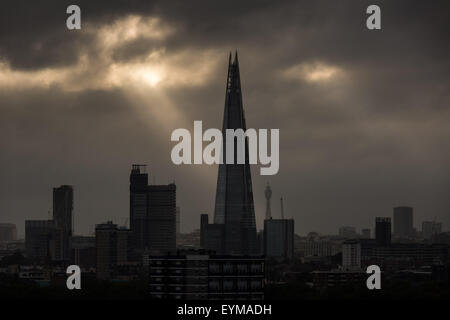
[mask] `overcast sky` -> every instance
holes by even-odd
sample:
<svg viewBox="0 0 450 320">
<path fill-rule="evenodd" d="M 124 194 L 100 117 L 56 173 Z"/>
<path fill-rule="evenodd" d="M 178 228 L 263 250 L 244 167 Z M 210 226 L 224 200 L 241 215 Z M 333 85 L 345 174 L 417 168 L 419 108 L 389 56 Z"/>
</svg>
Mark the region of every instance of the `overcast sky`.
<svg viewBox="0 0 450 320">
<path fill-rule="evenodd" d="M 170 133 L 177 128 L 192 129 L 194 120 L 203 120 L 203 128 L 220 128 L 222 123 L 228 55 L 229 50 L 238 50 L 245 112 L 248 128 L 280 128 L 280 170 L 276 176 L 260 176 L 258 165 L 252 168 L 257 224 L 261 229 L 265 210 L 264 187 L 268 181 L 273 189 L 273 216 L 280 216 L 279 197 L 284 196 L 286 216 L 295 218 L 295 232 L 337 233 L 338 226 L 347 225 L 373 229 L 375 216 L 392 216 L 392 206 L 413 205 L 415 225 L 420 231 L 422 220 L 442 220 L 446 231 L 450 226 L 450 81 L 450 1 L 244 1 L 102 1 L 4 1 L 0 5 L 0 222 L 13 222 L 23 236 L 25 219 L 46 219 L 52 204 L 52 187 L 70 183 L 75 188 L 75 233 L 90 234 L 94 224 L 110 220 L 122 224 L 129 215 L 129 172 L 133 163 L 147 163 L 151 182 L 163 184 L 174 180 L 177 185 L 177 201 L 182 213 L 182 232 L 199 228 L 199 213 L 213 213 L 218 166 L 177 166 L 172 163 Z M 374 2 L 381 7 L 382 31 L 370 31 L 365 28 L 366 7 Z M 66 28 L 66 6 L 78 3 L 82 12 L 82 30 L 70 31 Z"/>
</svg>

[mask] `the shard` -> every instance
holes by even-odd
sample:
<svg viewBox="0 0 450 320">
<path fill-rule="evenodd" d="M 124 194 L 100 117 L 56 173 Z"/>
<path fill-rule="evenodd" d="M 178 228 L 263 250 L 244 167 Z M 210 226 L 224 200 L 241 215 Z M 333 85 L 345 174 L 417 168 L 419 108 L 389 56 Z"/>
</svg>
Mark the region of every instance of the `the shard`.
<svg viewBox="0 0 450 320">
<path fill-rule="evenodd" d="M 219 164 L 214 217 L 214 225 L 223 225 L 222 232 L 222 249 L 225 254 L 253 254 L 257 252 L 256 229 L 254 206 L 251 175 L 248 159 L 248 142 L 246 139 L 245 144 L 245 164 L 237 164 L 237 159 L 236 144 L 235 142 L 234 164 Z M 246 125 L 243 107 L 238 58 L 237 51 L 233 62 L 231 58 L 230 52 L 227 80 L 223 124 L 222 131 L 224 144 L 226 129 L 241 129 L 246 130 Z M 223 159 L 226 160 L 226 149 L 224 146 L 223 151 Z"/>
</svg>

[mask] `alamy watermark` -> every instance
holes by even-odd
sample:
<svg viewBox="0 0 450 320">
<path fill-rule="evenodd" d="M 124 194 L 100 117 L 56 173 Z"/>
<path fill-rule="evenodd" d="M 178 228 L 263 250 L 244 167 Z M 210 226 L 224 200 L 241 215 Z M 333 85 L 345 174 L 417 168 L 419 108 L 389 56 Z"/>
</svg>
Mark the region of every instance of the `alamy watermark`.
<svg viewBox="0 0 450 320">
<path fill-rule="evenodd" d="M 226 129 L 225 134 L 220 130 L 215 128 L 211 128 L 203 132 L 202 121 L 194 121 L 193 147 L 193 162 L 192 159 L 192 138 L 189 130 L 182 128 L 176 129 L 172 132 L 171 141 L 179 141 L 172 149 L 171 156 L 172 162 L 177 165 L 184 164 L 206 164 L 210 165 L 215 164 L 245 164 L 248 157 L 248 164 L 259 164 L 267 167 L 260 167 L 260 175 L 274 175 L 278 173 L 279 169 L 279 129 L 270 129 L 270 155 L 268 152 L 268 129 L 262 129 L 257 130 L 250 128 L 245 131 L 242 129 Z M 225 138 L 225 159 L 223 159 L 223 139 Z M 248 143 L 248 154 L 246 158 L 245 145 L 246 140 Z M 203 150 L 203 142 L 211 142 L 206 146 Z"/>
</svg>

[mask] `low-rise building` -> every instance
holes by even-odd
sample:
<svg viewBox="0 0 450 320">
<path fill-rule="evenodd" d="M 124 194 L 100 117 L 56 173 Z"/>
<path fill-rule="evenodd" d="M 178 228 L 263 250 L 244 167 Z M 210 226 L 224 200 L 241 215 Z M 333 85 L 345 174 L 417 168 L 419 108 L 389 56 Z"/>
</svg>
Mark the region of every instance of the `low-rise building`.
<svg viewBox="0 0 450 320">
<path fill-rule="evenodd" d="M 184 299 L 191 300 L 201 300 L 205 299 L 212 300 L 234 300 L 238 299 L 253 300 L 262 300 L 264 296 L 264 290 L 265 274 L 263 257 L 233 256 L 226 256 L 210 255 L 203 251 L 193 252 L 191 251 L 174 255 L 158 256 L 144 256 L 144 267 L 148 267 L 150 292 L 152 298 Z"/>
</svg>

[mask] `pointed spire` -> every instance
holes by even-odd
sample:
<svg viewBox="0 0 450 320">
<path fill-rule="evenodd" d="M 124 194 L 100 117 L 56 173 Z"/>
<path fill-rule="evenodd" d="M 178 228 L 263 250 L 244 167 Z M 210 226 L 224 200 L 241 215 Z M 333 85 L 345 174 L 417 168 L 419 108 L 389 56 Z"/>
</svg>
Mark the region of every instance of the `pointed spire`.
<svg viewBox="0 0 450 320">
<path fill-rule="evenodd" d="M 227 84 L 226 88 L 228 93 L 231 88 L 231 86 L 232 78 L 231 80 L 232 74 L 232 70 L 233 66 L 232 61 L 232 53 L 230 50 L 229 55 L 229 62 L 228 69 L 227 80 Z"/>
<path fill-rule="evenodd" d="M 248 162 L 244 164 L 238 164 L 229 164 L 223 163 L 219 164 L 218 173 L 214 214 L 214 223 L 223 225 L 223 232 L 220 243 L 222 247 L 218 250 L 226 253 L 251 254 L 256 253 L 256 224 L 250 166 Z M 236 51 L 232 64 L 228 67 L 227 87 L 225 98 L 222 132 L 225 138 L 226 129 L 239 129 L 246 130 L 245 119 L 242 98 L 237 52 Z M 223 159 L 226 159 L 227 154 L 226 150 L 222 150 Z M 248 143 L 246 140 L 245 145 L 246 154 L 248 154 Z M 235 190 L 241 190 L 237 193 Z"/>
</svg>

